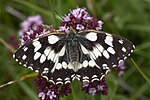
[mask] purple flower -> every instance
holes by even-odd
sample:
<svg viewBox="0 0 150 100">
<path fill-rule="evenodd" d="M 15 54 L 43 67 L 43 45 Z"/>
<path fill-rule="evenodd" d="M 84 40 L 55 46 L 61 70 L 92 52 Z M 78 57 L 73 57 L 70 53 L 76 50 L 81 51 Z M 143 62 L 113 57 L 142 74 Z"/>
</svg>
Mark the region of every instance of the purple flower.
<svg viewBox="0 0 150 100">
<path fill-rule="evenodd" d="M 42 17 L 38 15 L 36 16 L 29 16 L 26 20 L 21 23 L 21 30 L 19 32 L 20 36 L 24 35 L 25 33 L 26 32 L 30 30 L 28 29 L 31 29 L 36 30 L 43 22 L 42 18 L 40 18 Z"/>
<path fill-rule="evenodd" d="M 88 93 L 92 95 L 95 95 L 96 93 L 96 88 L 89 88 L 89 89 Z"/>
<path fill-rule="evenodd" d="M 69 30 L 69 27 L 64 26 L 60 26 L 59 29 L 59 31 L 66 32 L 66 34 Z"/>
<path fill-rule="evenodd" d="M 21 23 L 21 31 L 20 29 L 19 34 L 21 37 L 21 45 L 25 44 L 25 43 L 31 39 L 33 39 L 37 37 L 42 35 L 47 34 L 52 31 L 54 31 L 53 27 L 44 25 L 42 25 L 43 21 L 41 17 L 42 16 L 37 15 L 39 16 L 31 16 L 26 19 L 26 20 Z"/>
<path fill-rule="evenodd" d="M 83 82 L 82 85 L 82 89 L 85 93 L 93 95 L 97 95 L 95 94 L 100 95 L 102 94 L 103 95 L 107 95 L 108 89 L 107 84 L 106 84 L 104 79 L 103 79 L 99 81 L 89 82 L 91 83 L 87 82 Z"/>
<path fill-rule="evenodd" d="M 48 91 L 47 94 L 48 97 L 49 95 L 50 100 L 55 99 L 56 99 L 57 96 L 54 91 Z"/>
<path fill-rule="evenodd" d="M 88 14 L 89 13 L 84 10 L 86 9 L 78 8 L 77 9 L 71 10 L 69 14 L 64 17 L 64 20 L 63 20 L 59 29 L 59 31 L 68 32 L 69 27 L 71 27 L 76 30 L 79 31 L 77 30 L 90 29 L 101 30 L 102 28 L 102 24 L 104 23 L 100 20 L 98 20 L 92 17 Z"/>
<path fill-rule="evenodd" d="M 121 61 L 117 67 L 116 66 L 117 73 L 118 71 L 118 76 L 120 76 L 124 74 L 125 68 L 124 61 Z"/>
<path fill-rule="evenodd" d="M 41 98 L 41 100 L 45 100 L 46 94 L 44 92 L 40 92 L 38 95 L 39 98 Z"/>
<path fill-rule="evenodd" d="M 60 97 L 65 96 L 67 96 L 70 92 L 71 94 L 71 91 L 70 84 L 62 84 L 64 85 L 59 84 L 55 85 L 57 84 L 53 84 L 49 82 L 44 78 L 40 75 L 37 75 L 39 76 L 35 79 L 35 83 L 39 92 L 38 97 L 39 95 L 40 100 L 58 100 Z"/>
<path fill-rule="evenodd" d="M 77 24 L 76 29 L 79 30 L 83 30 L 84 28 L 85 27 L 81 24 Z"/>
</svg>

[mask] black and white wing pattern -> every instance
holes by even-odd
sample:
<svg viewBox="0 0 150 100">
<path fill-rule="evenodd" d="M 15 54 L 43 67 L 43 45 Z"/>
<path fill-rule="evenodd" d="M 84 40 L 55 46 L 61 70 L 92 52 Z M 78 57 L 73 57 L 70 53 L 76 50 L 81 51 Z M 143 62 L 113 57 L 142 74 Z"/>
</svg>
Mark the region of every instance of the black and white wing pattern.
<svg viewBox="0 0 150 100">
<path fill-rule="evenodd" d="M 19 64 L 31 69 L 37 72 L 41 73 L 41 75 L 51 82 L 56 84 L 63 83 L 61 84 L 66 83 L 71 81 L 71 75 L 73 74 L 73 70 L 67 68 L 65 49 L 65 41 L 63 41 L 64 36 L 65 38 L 66 33 L 59 34 L 55 34 L 51 33 L 46 35 L 38 37 L 34 39 L 29 41 L 22 46 L 15 52 L 13 56 L 15 59 Z"/>
<path fill-rule="evenodd" d="M 102 79 L 105 74 L 113 67 L 117 66 L 119 63 L 123 61 L 133 52 L 134 46 L 131 42 L 124 38 L 104 32 L 92 30 L 83 30 L 85 31 L 74 32 L 76 31 L 71 31 L 67 33 L 57 32 L 57 34 L 50 33 L 50 34 L 45 35 L 41 36 L 29 41 L 25 44 L 22 46 L 15 52 L 14 57 L 19 64 L 20 64 L 37 72 L 38 72 L 44 77 L 51 82 L 55 84 L 64 84 L 69 83 L 75 79 L 81 80 L 83 82 L 93 82 L 93 81 Z"/>
<path fill-rule="evenodd" d="M 100 80 L 111 68 L 117 66 L 120 62 L 125 60 L 133 51 L 135 47 L 134 46 L 130 41 L 122 37 L 104 32 L 92 30 L 87 30 L 79 32 L 79 41 L 81 46 L 81 50 L 83 53 L 84 57 L 80 63 L 82 64 L 82 66 L 77 72 L 78 75 L 80 75 L 81 79 L 83 82 L 85 81 L 89 82 L 90 81 Z"/>
</svg>

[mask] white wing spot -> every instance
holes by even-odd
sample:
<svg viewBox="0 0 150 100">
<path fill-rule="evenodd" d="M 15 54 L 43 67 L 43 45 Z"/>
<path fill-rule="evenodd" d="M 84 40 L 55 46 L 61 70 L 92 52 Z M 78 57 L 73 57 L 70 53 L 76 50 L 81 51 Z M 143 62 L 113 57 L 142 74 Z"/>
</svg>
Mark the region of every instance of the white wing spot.
<svg viewBox="0 0 150 100">
<path fill-rule="evenodd" d="M 15 54 L 13 54 L 13 58 L 15 58 Z"/>
<path fill-rule="evenodd" d="M 124 52 L 126 52 L 126 50 L 123 46 L 121 50 Z"/>
<path fill-rule="evenodd" d="M 73 69 L 74 71 L 74 68 L 72 64 L 70 62 L 68 65 L 68 69 Z"/>
<path fill-rule="evenodd" d="M 22 65 L 22 62 L 19 62 L 20 65 Z"/>
<path fill-rule="evenodd" d="M 57 59 L 52 69 L 51 70 L 52 74 L 54 72 L 58 63 L 58 61 Z"/>
<path fill-rule="evenodd" d="M 92 41 L 96 41 L 97 39 L 97 33 L 93 32 L 91 32 L 87 34 L 86 37 L 88 40 Z"/>
<path fill-rule="evenodd" d="M 67 68 L 67 64 L 64 60 L 62 63 L 62 66 L 65 70 Z"/>
<path fill-rule="evenodd" d="M 44 72 L 43 70 L 42 74 L 45 74 L 49 72 L 49 69 L 48 68 L 44 68 Z"/>
<path fill-rule="evenodd" d="M 118 65 L 114 65 L 111 67 L 116 67 Z"/>
<path fill-rule="evenodd" d="M 54 61 L 58 60 L 59 54 L 57 54 L 59 53 L 55 54 L 54 59 L 51 61 L 56 62 Z"/>
<path fill-rule="evenodd" d="M 50 58 L 52 62 L 55 55 L 54 50 L 52 50 L 49 54 L 47 59 L 50 60 Z"/>
<path fill-rule="evenodd" d="M 107 51 L 105 49 L 103 52 L 103 56 L 108 59 L 109 59 L 110 56 L 109 55 Z"/>
<path fill-rule="evenodd" d="M 36 47 L 40 45 L 41 45 L 39 41 L 35 41 L 32 43 L 34 47 Z"/>
<path fill-rule="evenodd" d="M 104 40 L 106 44 L 112 47 L 113 47 L 112 43 L 113 41 L 113 37 L 108 35 L 109 36 L 106 36 L 105 40 Z"/>
<path fill-rule="evenodd" d="M 43 46 L 40 44 L 34 48 L 34 52 L 36 52 Z"/>
<path fill-rule="evenodd" d="M 93 75 L 92 78 L 97 78 L 98 76 L 97 75 Z"/>
<path fill-rule="evenodd" d="M 135 48 L 135 45 L 133 45 L 133 48 Z"/>
<path fill-rule="evenodd" d="M 93 52 L 90 52 L 90 57 L 92 57 L 93 59 L 97 59 L 96 58 Z"/>
<path fill-rule="evenodd" d="M 62 81 L 62 79 L 61 78 L 57 78 L 57 81 Z"/>
<path fill-rule="evenodd" d="M 22 50 L 27 51 L 28 47 L 26 47 Z"/>
<path fill-rule="evenodd" d="M 39 72 L 39 70 L 35 70 L 35 72 Z"/>
<path fill-rule="evenodd" d="M 58 40 L 59 42 L 59 38 L 55 35 L 50 35 L 49 37 L 48 35 L 48 40 L 50 44 L 55 44 Z"/>
<path fill-rule="evenodd" d="M 124 60 L 128 59 L 126 58 L 128 57 L 124 57 Z"/>
<path fill-rule="evenodd" d="M 40 52 L 36 52 L 34 56 L 34 60 L 37 60 L 41 55 L 41 53 Z"/>
<path fill-rule="evenodd" d="M 104 49 L 102 45 L 98 44 L 96 44 L 96 46 L 99 50 L 101 53 L 102 53 Z"/>
<path fill-rule="evenodd" d="M 108 47 L 107 50 L 109 53 L 114 54 L 115 54 L 115 52 L 113 48 L 112 47 Z"/>
<path fill-rule="evenodd" d="M 42 63 L 46 60 L 46 56 L 43 54 L 42 54 L 40 59 L 40 63 Z"/>
<path fill-rule="evenodd" d="M 118 41 L 120 44 L 123 44 L 123 40 L 122 39 Z"/>
<path fill-rule="evenodd" d="M 123 60 L 119 60 L 118 65 L 123 62 L 125 62 Z"/>
<path fill-rule="evenodd" d="M 65 53 L 65 46 L 63 46 L 63 47 L 59 53 L 59 56 L 63 56 Z"/>
<path fill-rule="evenodd" d="M 22 56 L 23 61 L 24 60 L 28 57 L 24 54 L 23 56 Z"/>
<path fill-rule="evenodd" d="M 52 48 L 48 47 L 44 50 L 44 53 L 47 57 L 49 53 L 50 53 L 51 49 Z"/>
<path fill-rule="evenodd" d="M 108 65 L 106 64 L 101 65 L 103 66 L 103 69 L 109 69 Z"/>
<path fill-rule="evenodd" d="M 33 69 L 30 65 L 28 68 L 32 70 L 33 70 Z"/>
<path fill-rule="evenodd" d="M 84 60 L 82 64 L 84 66 L 82 67 L 87 67 L 88 65 L 88 61 L 86 60 Z"/>
<path fill-rule="evenodd" d="M 58 70 L 62 68 L 62 67 L 61 63 L 58 63 L 56 67 L 57 70 L 58 68 Z"/>
<path fill-rule="evenodd" d="M 97 64 L 92 60 L 89 61 L 89 66 L 92 67 L 93 67 Z"/>
<path fill-rule="evenodd" d="M 108 33 L 104 33 L 108 36 L 112 36 L 112 35 Z"/>
<path fill-rule="evenodd" d="M 92 51 L 96 57 L 97 59 L 99 56 L 103 56 L 102 55 L 99 50 L 95 47 L 94 49 L 93 47 L 93 51 Z"/>
<path fill-rule="evenodd" d="M 88 54 L 89 53 L 87 49 L 81 44 L 80 43 L 82 51 L 84 54 Z"/>
<path fill-rule="evenodd" d="M 83 79 L 89 79 L 89 77 L 85 76 L 84 75 Z"/>
<path fill-rule="evenodd" d="M 22 65 L 25 67 L 27 67 L 27 65 L 25 64 Z"/>
<path fill-rule="evenodd" d="M 70 80 L 70 78 L 66 77 L 65 80 L 66 82 L 66 80 Z"/>
</svg>

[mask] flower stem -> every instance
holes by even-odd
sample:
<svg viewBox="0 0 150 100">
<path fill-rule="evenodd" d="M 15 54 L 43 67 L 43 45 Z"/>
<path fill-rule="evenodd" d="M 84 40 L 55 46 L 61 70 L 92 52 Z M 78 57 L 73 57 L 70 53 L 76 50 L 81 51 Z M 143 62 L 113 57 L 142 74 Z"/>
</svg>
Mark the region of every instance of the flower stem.
<svg viewBox="0 0 150 100">
<path fill-rule="evenodd" d="M 10 49 L 10 52 L 14 53 L 15 52 L 14 48 L 7 43 L 5 42 L 6 41 L 1 38 L 0 39 L 0 43 L 2 43 L 9 51 Z"/>
<path fill-rule="evenodd" d="M 19 0 L 12 0 L 14 1 L 29 7 L 42 13 L 48 16 L 52 17 L 53 16 L 51 12 L 42 8 L 31 3 L 24 0 L 25 1 Z"/>
<path fill-rule="evenodd" d="M 10 81 L 4 84 L 0 85 L 0 88 L 2 88 L 15 83 L 28 79 L 34 77 L 38 75 L 38 73 L 31 73 L 33 74 L 28 74 L 21 77 L 20 78 L 13 81 Z"/>
<path fill-rule="evenodd" d="M 131 59 L 131 60 L 137 69 L 146 81 L 150 84 L 150 80 L 141 70 L 132 58 Z"/>
<path fill-rule="evenodd" d="M 72 94 L 74 99 L 75 100 L 77 100 L 75 94 L 74 88 L 73 87 L 71 83 Z"/>
</svg>

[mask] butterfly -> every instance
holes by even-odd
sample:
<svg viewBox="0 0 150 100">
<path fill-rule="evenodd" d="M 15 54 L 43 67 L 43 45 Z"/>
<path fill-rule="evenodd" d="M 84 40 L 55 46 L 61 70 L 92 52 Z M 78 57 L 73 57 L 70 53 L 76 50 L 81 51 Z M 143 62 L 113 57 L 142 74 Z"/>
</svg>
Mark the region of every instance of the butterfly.
<svg viewBox="0 0 150 100">
<path fill-rule="evenodd" d="M 52 32 L 48 34 L 40 36 L 34 39 L 29 40 L 28 42 L 23 45 L 15 52 L 13 56 L 18 63 L 39 73 L 50 82 L 54 84 L 66 84 L 71 82 L 76 79 L 80 80 L 82 82 L 92 82 L 97 80 L 98 81 L 102 79 L 105 75 L 112 67 L 116 67 L 120 62 L 125 61 L 125 60 L 133 51 L 135 47 L 132 42 L 120 36 L 110 34 L 106 32 L 99 31 L 93 30 L 83 30 L 79 31 L 71 30 L 68 33 L 55 31 L 57 32 Z"/>
</svg>

